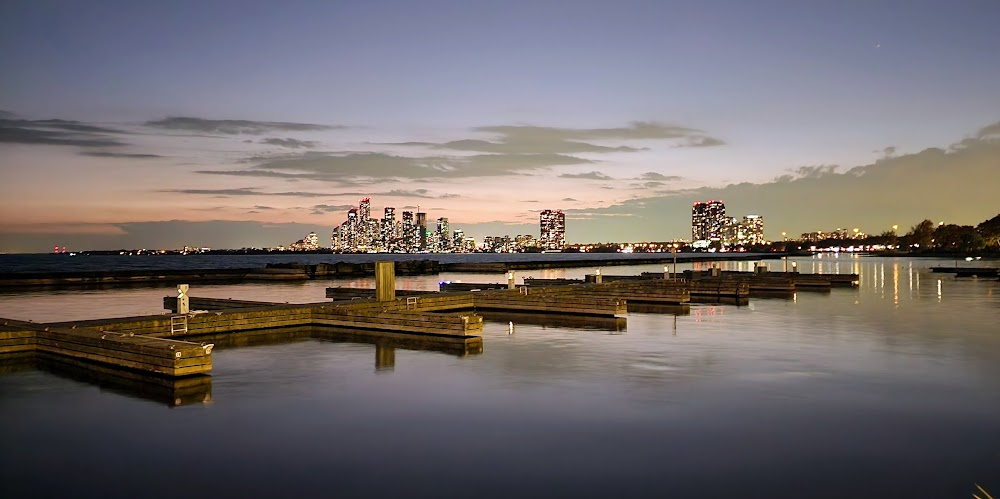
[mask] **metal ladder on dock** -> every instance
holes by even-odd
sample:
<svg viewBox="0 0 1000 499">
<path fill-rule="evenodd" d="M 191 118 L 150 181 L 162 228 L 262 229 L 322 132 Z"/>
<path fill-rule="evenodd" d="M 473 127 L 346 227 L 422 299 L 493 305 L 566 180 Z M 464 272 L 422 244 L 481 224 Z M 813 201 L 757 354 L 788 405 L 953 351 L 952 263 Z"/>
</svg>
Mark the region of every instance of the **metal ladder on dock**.
<svg viewBox="0 0 1000 499">
<path fill-rule="evenodd" d="M 172 315 L 170 322 L 170 335 L 179 334 L 184 334 L 188 332 L 188 315 Z"/>
</svg>

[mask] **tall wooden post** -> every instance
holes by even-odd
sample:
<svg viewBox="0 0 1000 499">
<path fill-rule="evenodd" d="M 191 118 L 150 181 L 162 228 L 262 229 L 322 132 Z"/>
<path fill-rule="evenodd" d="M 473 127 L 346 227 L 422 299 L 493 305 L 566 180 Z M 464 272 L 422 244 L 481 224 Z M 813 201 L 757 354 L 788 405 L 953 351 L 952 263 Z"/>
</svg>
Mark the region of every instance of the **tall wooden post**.
<svg viewBox="0 0 1000 499">
<path fill-rule="evenodd" d="M 188 297 L 189 285 L 187 284 L 179 284 L 177 287 L 178 294 L 177 301 L 177 314 L 189 314 L 189 295 Z"/>
<path fill-rule="evenodd" d="M 377 261 L 375 271 L 375 279 L 376 297 L 378 302 L 395 301 L 395 282 L 394 261 Z"/>
<path fill-rule="evenodd" d="M 516 289 L 515 282 L 514 272 L 513 270 L 509 270 L 506 275 L 508 284 L 508 289 Z"/>
</svg>

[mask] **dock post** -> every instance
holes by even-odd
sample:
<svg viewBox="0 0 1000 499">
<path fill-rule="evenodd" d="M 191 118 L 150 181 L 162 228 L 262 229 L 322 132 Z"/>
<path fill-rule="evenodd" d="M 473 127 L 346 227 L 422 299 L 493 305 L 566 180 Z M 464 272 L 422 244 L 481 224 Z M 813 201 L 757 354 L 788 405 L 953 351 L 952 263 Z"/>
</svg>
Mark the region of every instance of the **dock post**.
<svg viewBox="0 0 1000 499">
<path fill-rule="evenodd" d="M 515 282 L 515 274 L 513 270 L 509 270 L 506 275 L 507 279 L 508 290 L 509 289 L 516 289 Z"/>
<path fill-rule="evenodd" d="M 797 268 L 797 262 L 793 261 L 792 264 L 791 273 L 798 273 Z"/>
<path fill-rule="evenodd" d="M 376 299 L 380 302 L 395 301 L 395 282 L 394 261 L 376 261 L 375 277 Z"/>
<path fill-rule="evenodd" d="M 187 293 L 189 289 L 189 284 L 179 284 L 177 287 L 178 294 L 177 301 L 177 314 L 189 314 L 189 297 Z"/>
<path fill-rule="evenodd" d="M 601 270 L 599 267 L 598 269 L 596 269 L 595 279 L 595 283 L 600 284 L 604 283 L 603 282 L 602 277 Z"/>
</svg>

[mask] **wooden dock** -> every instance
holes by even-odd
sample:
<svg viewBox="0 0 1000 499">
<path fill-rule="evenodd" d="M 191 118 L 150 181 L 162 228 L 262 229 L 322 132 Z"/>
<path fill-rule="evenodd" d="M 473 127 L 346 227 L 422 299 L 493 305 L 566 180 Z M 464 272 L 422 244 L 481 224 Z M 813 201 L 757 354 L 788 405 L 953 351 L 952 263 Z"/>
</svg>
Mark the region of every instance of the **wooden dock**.
<svg viewBox="0 0 1000 499">
<path fill-rule="evenodd" d="M 392 262 L 376 262 L 376 289 L 329 288 L 326 295 L 334 301 L 298 304 L 212 298 L 166 296 L 163 301 L 164 308 L 174 311 L 170 314 L 40 324 L 0 319 L 0 354 L 42 355 L 81 364 L 92 363 L 103 369 L 119 369 L 172 379 L 208 374 L 211 370 L 213 342 L 237 345 L 249 338 L 266 337 L 282 330 L 299 332 L 338 331 L 383 345 L 375 366 L 392 365 L 395 357 L 383 343 L 390 340 L 435 344 L 468 352 L 482 351 L 483 314 L 501 316 L 512 314 L 530 315 L 552 324 L 574 324 L 578 321 L 593 321 L 617 331 L 624 329 L 630 302 L 648 313 L 688 314 L 687 304 L 694 300 L 745 302 L 750 293 L 750 280 L 725 276 L 693 276 L 680 282 L 650 276 L 606 277 L 606 282 L 587 283 L 563 279 L 556 282 L 525 278 L 527 285 L 508 289 L 509 285 L 466 283 L 464 292 L 396 291 Z"/>
<path fill-rule="evenodd" d="M 209 373 L 211 369 L 211 353 L 214 345 L 154 337 L 126 332 L 111 331 L 100 328 L 74 328 L 51 324 L 37 324 L 0 318 L 0 353 L 33 351 L 80 360 L 101 363 L 118 367 L 175 377 Z"/>
</svg>

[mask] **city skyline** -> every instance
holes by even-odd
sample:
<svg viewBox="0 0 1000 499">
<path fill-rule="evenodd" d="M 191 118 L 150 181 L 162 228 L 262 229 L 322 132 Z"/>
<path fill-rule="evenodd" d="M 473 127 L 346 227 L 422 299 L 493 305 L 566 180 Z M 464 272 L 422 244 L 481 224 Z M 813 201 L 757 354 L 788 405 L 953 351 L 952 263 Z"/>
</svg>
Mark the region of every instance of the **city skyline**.
<svg viewBox="0 0 1000 499">
<path fill-rule="evenodd" d="M 569 11 L 555 1 L 485 5 L 390 2 L 294 2 L 288 6 L 251 2 L 176 2 L 139 6 L 128 2 L 5 2 L 0 8 L 0 65 L 11 70 L 0 100 L 0 252 L 49 252 L 54 244 L 75 249 L 202 246 L 223 247 L 278 246 L 313 231 L 327 235 L 345 209 L 362 196 L 377 196 L 402 213 L 423 205 L 479 241 L 486 235 L 533 233 L 542 208 L 561 209 L 571 226 L 566 243 L 667 240 L 689 237 L 691 202 L 723 198 L 733 213 L 755 213 L 766 219 L 765 239 L 850 225 L 875 234 L 924 219 L 970 225 L 995 215 L 996 167 L 1000 152 L 1000 68 L 991 62 L 1000 45 L 994 31 L 1000 5 L 984 2 L 807 6 L 785 0 L 756 5 L 722 0 L 711 6 L 687 2 L 638 3 L 579 2 Z"/>
</svg>

